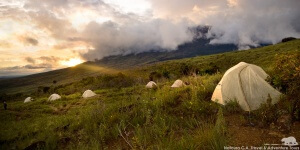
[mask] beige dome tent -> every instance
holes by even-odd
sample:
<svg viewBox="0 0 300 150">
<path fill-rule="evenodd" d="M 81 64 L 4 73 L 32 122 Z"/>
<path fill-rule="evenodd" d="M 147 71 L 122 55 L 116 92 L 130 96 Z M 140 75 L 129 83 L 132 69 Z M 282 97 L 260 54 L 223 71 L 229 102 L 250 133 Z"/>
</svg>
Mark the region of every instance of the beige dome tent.
<svg viewBox="0 0 300 150">
<path fill-rule="evenodd" d="M 185 84 L 181 79 L 180 81 L 179 79 L 175 81 L 171 87 L 175 88 L 173 87 L 177 88 L 175 87 L 181 87 L 185 86 Z"/>
<path fill-rule="evenodd" d="M 153 88 L 157 87 L 157 84 L 153 81 L 152 81 L 148 82 L 148 84 L 146 86 L 146 88 Z"/>
<path fill-rule="evenodd" d="M 34 100 L 30 97 L 27 97 L 24 101 L 24 103 L 27 103 L 32 101 Z"/>
<path fill-rule="evenodd" d="M 48 99 L 48 101 L 54 101 L 62 98 L 61 97 L 61 96 L 57 94 L 52 94 Z"/>
<path fill-rule="evenodd" d="M 269 94 L 272 99 L 272 104 L 278 102 L 281 93 L 279 92 L 266 82 L 265 80 L 268 76 L 263 69 L 257 66 L 252 64 L 248 64 L 244 62 L 240 62 L 240 63 L 226 71 L 224 75 L 221 80 L 216 87 L 212 96 L 212 101 L 214 101 L 224 105 L 228 102 L 232 100 L 236 100 L 239 104 L 243 110 L 248 111 L 255 110 L 259 108 L 262 103 L 265 103 L 268 98 Z"/>
<path fill-rule="evenodd" d="M 89 90 L 87 90 L 83 93 L 82 97 L 85 98 L 87 98 L 92 97 L 96 95 L 93 91 Z"/>
</svg>

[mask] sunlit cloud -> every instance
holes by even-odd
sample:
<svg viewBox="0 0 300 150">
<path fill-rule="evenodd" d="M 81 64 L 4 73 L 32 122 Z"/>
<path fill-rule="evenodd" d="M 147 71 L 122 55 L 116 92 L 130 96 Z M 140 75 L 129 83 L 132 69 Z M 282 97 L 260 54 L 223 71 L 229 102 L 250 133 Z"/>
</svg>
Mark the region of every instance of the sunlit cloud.
<svg viewBox="0 0 300 150">
<path fill-rule="evenodd" d="M 76 10 L 68 12 L 67 16 L 66 16 L 70 21 L 71 22 L 73 27 L 77 29 L 75 30 L 82 31 L 87 24 L 92 21 L 97 21 L 95 22 L 102 23 L 111 20 L 111 18 L 106 16 L 102 16 L 100 13 L 95 10 L 91 10 L 84 8 L 76 8 Z"/>
</svg>

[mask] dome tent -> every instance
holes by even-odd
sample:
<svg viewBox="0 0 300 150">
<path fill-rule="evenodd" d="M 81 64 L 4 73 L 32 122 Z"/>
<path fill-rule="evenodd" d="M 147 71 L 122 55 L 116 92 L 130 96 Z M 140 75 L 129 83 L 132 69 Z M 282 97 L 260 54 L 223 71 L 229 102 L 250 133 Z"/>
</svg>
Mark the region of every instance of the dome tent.
<svg viewBox="0 0 300 150">
<path fill-rule="evenodd" d="M 93 91 L 89 90 L 87 90 L 83 93 L 82 97 L 85 98 L 87 98 L 92 97 L 96 95 Z"/>
<path fill-rule="evenodd" d="M 52 94 L 48 99 L 48 101 L 54 101 L 62 98 L 61 97 L 61 96 L 57 94 Z"/>
<path fill-rule="evenodd" d="M 30 97 L 27 97 L 24 101 L 24 103 L 27 103 L 32 101 L 34 100 Z"/>
<path fill-rule="evenodd" d="M 172 88 L 176 87 L 175 88 L 180 87 L 186 86 L 184 82 L 183 81 L 178 79 L 178 80 L 175 81 L 171 87 L 174 87 Z"/>
<path fill-rule="evenodd" d="M 146 88 L 153 88 L 157 87 L 157 84 L 153 81 L 152 81 L 148 82 L 148 84 L 146 86 Z"/>
<path fill-rule="evenodd" d="M 221 80 L 216 87 L 212 96 L 211 100 L 219 103 L 224 105 L 230 101 L 235 100 L 237 101 L 243 110 L 248 111 L 255 110 L 259 108 L 261 104 L 267 101 L 269 94 L 272 100 L 272 104 L 276 103 L 279 100 L 281 93 L 279 92 L 266 82 L 265 80 L 268 76 L 263 69 L 257 66 L 252 64 L 248 64 L 244 62 L 240 62 L 240 63 L 227 70 L 223 76 Z"/>
</svg>

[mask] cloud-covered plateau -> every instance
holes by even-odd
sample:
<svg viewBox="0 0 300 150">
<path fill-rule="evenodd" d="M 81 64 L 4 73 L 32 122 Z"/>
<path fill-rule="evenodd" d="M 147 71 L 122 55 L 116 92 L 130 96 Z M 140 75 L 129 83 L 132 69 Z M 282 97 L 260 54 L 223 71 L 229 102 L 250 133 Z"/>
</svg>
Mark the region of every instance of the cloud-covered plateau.
<svg viewBox="0 0 300 150">
<path fill-rule="evenodd" d="M 173 23 L 166 20 L 159 19 L 155 19 L 148 22 L 134 22 L 131 24 L 119 25 L 113 22 L 106 22 L 101 24 L 94 22 L 89 23 L 83 33 L 84 37 L 93 45 L 94 49 L 88 51 L 87 53 L 83 54 L 83 57 L 92 60 L 96 58 L 100 58 L 111 55 L 124 55 L 134 53 L 138 53 L 147 51 L 152 50 L 175 50 L 179 44 L 191 41 L 193 37 L 192 33 L 188 29 L 189 25 L 188 21 L 182 21 L 177 23 Z"/>
</svg>

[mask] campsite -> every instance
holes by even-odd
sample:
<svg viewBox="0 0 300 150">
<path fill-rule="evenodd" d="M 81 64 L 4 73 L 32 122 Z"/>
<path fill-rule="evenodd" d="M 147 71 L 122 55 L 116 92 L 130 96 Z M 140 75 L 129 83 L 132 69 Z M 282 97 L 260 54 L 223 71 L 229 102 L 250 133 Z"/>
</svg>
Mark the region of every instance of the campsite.
<svg viewBox="0 0 300 150">
<path fill-rule="evenodd" d="M 84 0 L 0 0 L 0 150 L 300 150 L 300 0 Z"/>
<path fill-rule="evenodd" d="M 42 93 L 35 91 L 19 96 L 5 97 L 16 99 L 8 102 L 8 111 L 1 111 L 0 135 L 1 149 L 34 149 L 38 148 L 55 149 L 195 149 L 221 149 L 228 144 L 237 146 L 250 145 L 259 146 L 265 143 L 279 143 L 282 138 L 291 135 L 300 140 L 300 130 L 299 114 L 299 102 L 292 101 L 291 96 L 296 96 L 300 93 L 286 93 L 290 89 L 280 90 L 275 83 L 276 76 L 284 75 L 284 72 L 276 70 L 283 61 L 287 61 L 299 68 L 299 40 L 244 51 L 233 52 L 169 61 L 122 71 L 122 73 L 85 78 L 78 81 L 66 84 L 51 86 L 48 92 Z M 223 105 L 212 98 L 218 88 L 218 84 L 222 84 L 224 90 L 231 90 L 236 87 L 238 79 L 230 79 L 240 77 L 244 92 L 253 86 L 255 95 L 246 94 L 246 99 L 262 94 L 266 97 L 261 102 L 249 105 L 251 111 L 241 103 L 233 100 L 227 102 L 224 97 L 229 95 L 223 95 Z M 183 74 L 186 68 L 179 67 L 184 62 L 189 68 L 188 72 L 198 71 L 197 76 Z M 225 63 L 220 63 L 213 61 L 221 57 L 232 61 Z M 172 88 L 173 83 L 179 78 L 183 86 Z M 154 75 L 167 70 L 170 77 Z M 241 70 L 241 66 L 247 68 L 240 72 L 240 76 L 235 76 L 236 68 Z M 218 69 L 212 73 L 206 73 L 211 67 L 216 65 Z M 295 76 L 290 80 L 299 84 L 299 76 Z M 295 103 L 293 121 L 289 116 Z M 24 103 L 24 99 L 30 96 L 32 101 Z M 149 74 L 151 78 L 154 82 L 149 82 Z M 241 93 L 236 93 L 238 100 Z M 288 71 L 296 70 L 298 68 L 292 68 Z M 146 88 L 151 85 L 156 88 Z M 269 75 L 273 79 L 265 78 Z M 256 57 L 265 55 L 269 57 Z M 282 93 L 280 98 L 277 96 Z"/>
</svg>

